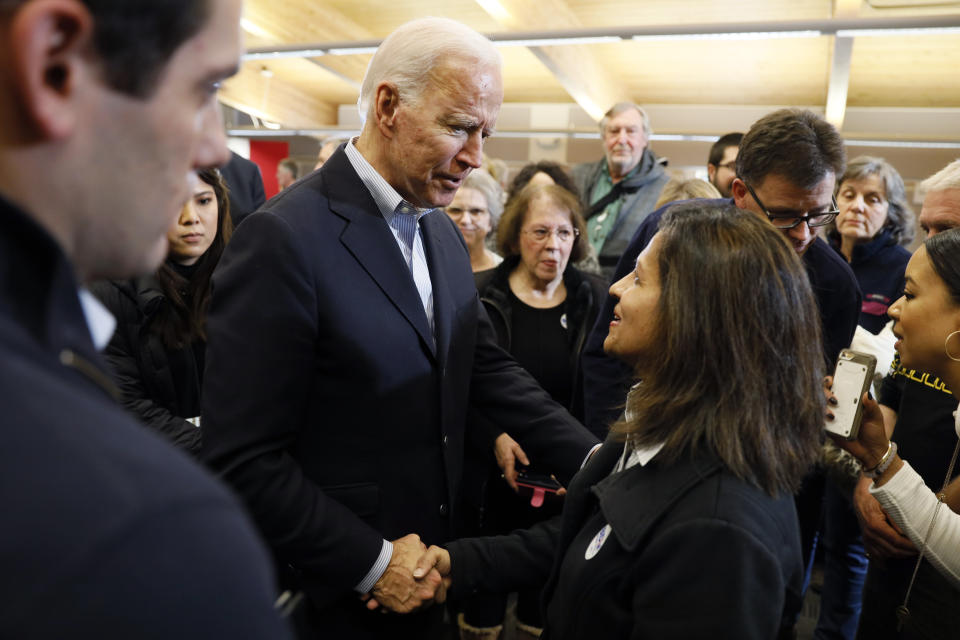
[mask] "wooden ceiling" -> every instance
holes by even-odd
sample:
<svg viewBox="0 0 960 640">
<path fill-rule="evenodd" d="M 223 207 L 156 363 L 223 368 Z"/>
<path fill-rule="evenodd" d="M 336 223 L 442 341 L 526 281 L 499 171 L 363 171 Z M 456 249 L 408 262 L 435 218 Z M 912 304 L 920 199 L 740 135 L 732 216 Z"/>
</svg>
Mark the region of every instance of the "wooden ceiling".
<svg viewBox="0 0 960 640">
<path fill-rule="evenodd" d="M 623 41 L 614 43 L 530 48 L 503 46 L 505 103 L 576 104 L 591 116 L 624 98 L 646 105 L 684 105 L 688 119 L 676 118 L 668 132 L 654 124 L 659 133 L 725 132 L 727 122 L 719 122 L 715 131 L 708 125 L 715 109 L 743 108 L 754 114 L 757 107 L 796 105 L 824 109 L 831 90 L 831 76 L 850 79 L 839 84 L 847 96 L 840 105 L 861 114 L 883 107 L 887 131 L 846 132 L 928 140 L 960 141 L 960 126 L 934 131 L 910 124 L 923 122 L 924 110 L 931 110 L 948 123 L 960 123 L 960 33 L 853 38 L 848 64 L 834 62 L 835 36 L 758 40 Z M 246 0 L 244 20 L 247 48 L 380 40 L 405 21 L 428 15 L 451 17 L 488 34 L 539 31 L 568 31 L 653 25 L 667 25 L 939 16 L 960 17 L 960 2 L 933 0 L 397 0 Z M 340 105 L 354 105 L 370 54 L 359 54 L 305 59 L 250 60 L 221 90 L 223 103 L 290 129 L 328 129 L 342 126 Z"/>
</svg>

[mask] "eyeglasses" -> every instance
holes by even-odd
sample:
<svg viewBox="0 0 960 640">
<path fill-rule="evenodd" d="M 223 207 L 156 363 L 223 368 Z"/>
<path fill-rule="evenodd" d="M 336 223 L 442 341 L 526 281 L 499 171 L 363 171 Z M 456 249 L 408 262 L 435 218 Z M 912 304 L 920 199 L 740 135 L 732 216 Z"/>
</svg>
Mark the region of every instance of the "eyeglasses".
<svg viewBox="0 0 960 640">
<path fill-rule="evenodd" d="M 484 215 L 488 213 L 488 210 L 484 208 L 473 208 L 465 209 L 453 206 L 449 206 L 444 209 L 448 216 L 455 220 L 459 220 L 465 213 L 469 213 L 472 217 L 476 217 Z"/>
<path fill-rule="evenodd" d="M 717 165 L 718 168 L 723 168 L 727 169 L 732 172 L 735 172 L 736 168 L 736 160 L 724 163 L 722 163 Z"/>
<path fill-rule="evenodd" d="M 579 229 L 575 228 L 562 228 L 552 229 L 541 227 L 531 229 L 526 229 L 521 232 L 531 237 L 537 242 L 545 242 L 550 236 L 555 234 L 558 239 L 561 243 L 573 242 L 574 238 L 579 237 Z"/>
<path fill-rule="evenodd" d="M 832 209 L 824 212 L 816 213 L 809 213 L 805 215 L 799 216 L 792 214 L 771 214 L 758 197 L 755 192 L 749 184 L 744 183 L 749 192 L 757 204 L 775 227 L 782 230 L 787 230 L 792 229 L 805 222 L 810 228 L 825 226 L 834 220 L 839 212 L 836 198 L 832 196 L 831 201 L 832 205 Z"/>
</svg>

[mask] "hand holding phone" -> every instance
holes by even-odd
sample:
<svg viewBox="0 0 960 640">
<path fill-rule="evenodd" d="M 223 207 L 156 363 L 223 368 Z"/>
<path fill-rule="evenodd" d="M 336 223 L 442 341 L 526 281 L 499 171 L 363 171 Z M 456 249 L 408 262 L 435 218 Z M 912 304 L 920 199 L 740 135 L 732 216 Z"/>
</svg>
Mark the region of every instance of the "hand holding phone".
<svg viewBox="0 0 960 640">
<path fill-rule="evenodd" d="M 530 505 L 536 508 L 540 507 L 544 504 L 545 498 L 548 493 L 556 494 L 562 487 L 553 476 L 542 474 L 529 473 L 524 471 L 519 471 L 516 483 L 522 495 L 526 495 L 528 491 L 531 496 Z"/>
<path fill-rule="evenodd" d="M 832 408 L 834 420 L 824 422 L 826 430 L 847 440 L 853 440 L 857 437 L 862 417 L 862 397 L 868 390 L 874 374 L 877 359 L 872 355 L 854 351 L 849 349 L 843 349 L 839 355 L 833 379 L 832 391 L 838 403 Z"/>
</svg>

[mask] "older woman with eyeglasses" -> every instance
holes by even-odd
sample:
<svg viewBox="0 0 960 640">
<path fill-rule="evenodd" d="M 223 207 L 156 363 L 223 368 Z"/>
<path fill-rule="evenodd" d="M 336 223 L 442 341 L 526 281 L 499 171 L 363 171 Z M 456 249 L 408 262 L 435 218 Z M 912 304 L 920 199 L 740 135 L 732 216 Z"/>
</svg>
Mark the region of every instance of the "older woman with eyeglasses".
<svg viewBox="0 0 960 640">
<path fill-rule="evenodd" d="M 582 421 L 583 407 L 580 354 L 587 335 L 606 296 L 606 284 L 600 277 L 577 270 L 570 263 L 580 258 L 588 250 L 584 224 L 577 196 L 556 184 L 530 184 L 510 201 L 497 229 L 497 247 L 505 259 L 497 268 L 475 274 L 478 290 L 496 331 L 498 342 L 529 372 L 552 397 Z M 497 468 L 488 455 L 486 492 L 483 501 L 483 534 L 505 533 L 516 528 L 529 526 L 560 512 L 559 499 L 549 498 L 543 506 L 534 509 L 528 497 L 517 496 L 500 477 L 501 468 L 512 468 L 514 460 L 531 464 L 531 470 L 547 475 L 554 470 L 537 468 L 535 460 L 528 460 L 519 445 L 490 423 L 483 430 L 496 440 Z M 476 638 L 495 637 L 502 630 L 507 594 L 496 594 L 467 601 L 460 621 L 462 637 Z M 541 625 L 538 590 L 521 593 L 518 603 L 518 637 L 535 637 Z M 474 409 L 470 420 L 484 424 L 481 406 Z M 515 488 L 513 475 L 505 469 L 508 482 Z"/>
<path fill-rule="evenodd" d="M 502 191 L 499 185 L 489 174 L 481 171 L 474 171 L 469 174 L 451 202 L 445 209 L 446 213 L 457 225 L 467 245 L 470 256 L 472 270 L 476 272 L 495 268 L 503 259 L 487 246 L 487 240 L 496 228 L 500 215 L 503 211 Z"/>
<path fill-rule="evenodd" d="M 896 169 L 880 157 L 860 156 L 850 161 L 844 174 L 840 179 L 837 194 L 839 213 L 835 223 L 828 227 L 827 237 L 832 247 L 848 261 L 856 276 L 864 295 L 859 325 L 876 335 L 888 323 L 887 309 L 902 293 L 905 269 L 911 255 L 905 247 L 912 242 L 915 230 L 914 215 L 907 201 L 904 183 Z"/>
</svg>

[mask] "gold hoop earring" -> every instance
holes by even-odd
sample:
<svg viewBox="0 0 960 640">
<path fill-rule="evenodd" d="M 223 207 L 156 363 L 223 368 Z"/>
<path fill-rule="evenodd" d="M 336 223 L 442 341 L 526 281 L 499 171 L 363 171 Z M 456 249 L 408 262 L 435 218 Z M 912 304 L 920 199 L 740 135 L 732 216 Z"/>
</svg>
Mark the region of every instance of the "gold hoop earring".
<svg viewBox="0 0 960 640">
<path fill-rule="evenodd" d="M 949 340 L 955 336 L 960 334 L 960 330 L 953 332 L 949 334 L 945 340 L 944 349 L 946 354 L 951 360 L 955 361 L 960 362 L 960 357 L 956 357 L 950 354 L 949 349 Z"/>
</svg>

